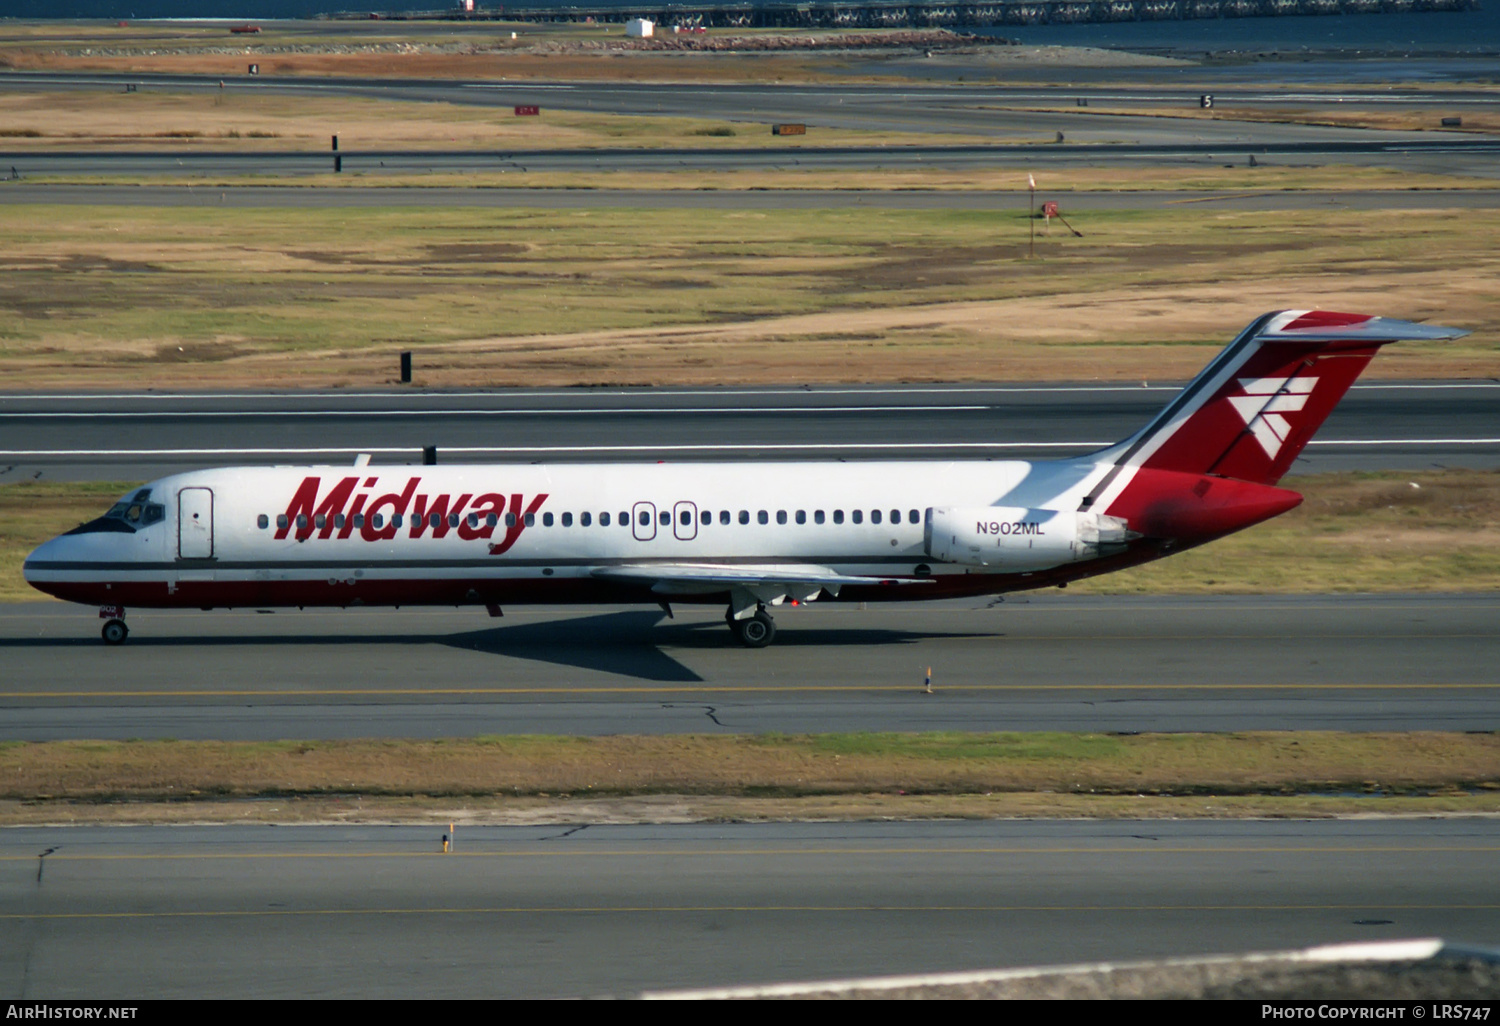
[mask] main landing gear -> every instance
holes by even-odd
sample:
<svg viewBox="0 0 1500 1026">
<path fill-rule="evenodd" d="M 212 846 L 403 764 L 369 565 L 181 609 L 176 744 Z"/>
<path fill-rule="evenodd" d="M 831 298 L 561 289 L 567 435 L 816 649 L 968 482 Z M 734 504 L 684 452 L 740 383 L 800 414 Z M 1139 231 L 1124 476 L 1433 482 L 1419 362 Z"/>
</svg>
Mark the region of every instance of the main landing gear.
<svg viewBox="0 0 1500 1026">
<path fill-rule="evenodd" d="M 761 605 L 752 617 L 740 620 L 735 620 L 731 609 L 726 615 L 726 622 L 738 641 L 747 648 L 763 648 L 771 644 L 776 634 L 775 622 Z"/>
</svg>

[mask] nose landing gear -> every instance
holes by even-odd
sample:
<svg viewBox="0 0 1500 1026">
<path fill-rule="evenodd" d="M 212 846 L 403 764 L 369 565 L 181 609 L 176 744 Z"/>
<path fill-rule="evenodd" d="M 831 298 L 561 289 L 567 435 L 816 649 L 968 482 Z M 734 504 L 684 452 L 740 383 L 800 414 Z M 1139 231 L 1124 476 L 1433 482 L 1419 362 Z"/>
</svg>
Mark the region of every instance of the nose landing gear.
<svg viewBox="0 0 1500 1026">
<path fill-rule="evenodd" d="M 129 632 L 124 620 L 125 612 L 124 607 L 116 605 L 104 605 L 99 608 L 99 618 L 107 620 L 100 631 L 105 644 L 112 646 L 123 644 L 127 637 Z"/>
<path fill-rule="evenodd" d="M 726 622 L 738 641 L 747 648 L 762 648 L 771 644 L 776 634 L 775 622 L 762 605 L 753 616 L 740 620 L 734 619 L 732 610 L 726 614 Z"/>
</svg>

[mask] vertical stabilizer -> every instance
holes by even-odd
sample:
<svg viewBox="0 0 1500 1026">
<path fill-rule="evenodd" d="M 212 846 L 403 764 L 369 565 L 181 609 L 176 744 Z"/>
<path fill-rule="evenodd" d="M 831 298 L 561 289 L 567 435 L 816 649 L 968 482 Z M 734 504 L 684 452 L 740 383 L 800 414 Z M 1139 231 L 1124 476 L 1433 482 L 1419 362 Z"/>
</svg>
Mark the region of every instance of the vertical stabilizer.
<svg viewBox="0 0 1500 1026">
<path fill-rule="evenodd" d="M 1463 336 L 1467 331 L 1356 314 L 1315 311 L 1283 311 L 1264 315 L 1249 326 L 1143 430 L 1095 457 L 1116 466 L 1084 500 L 1083 509 L 1093 507 L 1127 471 L 1154 470 L 1231 478 L 1271 486 L 1280 479 L 1382 345 L 1403 340 L 1445 340 Z"/>
</svg>

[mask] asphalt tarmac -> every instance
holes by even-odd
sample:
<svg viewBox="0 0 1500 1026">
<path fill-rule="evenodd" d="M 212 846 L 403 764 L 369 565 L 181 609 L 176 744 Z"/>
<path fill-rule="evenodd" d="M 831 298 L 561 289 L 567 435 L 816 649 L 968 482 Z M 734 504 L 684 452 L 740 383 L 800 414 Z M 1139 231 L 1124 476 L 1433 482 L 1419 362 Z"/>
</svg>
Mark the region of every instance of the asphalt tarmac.
<svg viewBox="0 0 1500 1026">
<path fill-rule="evenodd" d="M 1083 85 L 1040 90 L 1032 86 L 750 85 L 456 81 L 246 76 L 38 74 L 0 74 L 0 90 L 124 90 L 128 83 L 149 90 L 254 92 L 452 102 L 506 109 L 520 104 L 575 111 L 724 119 L 758 126 L 791 121 L 822 128 L 961 134 L 995 139 L 999 145 L 856 147 L 789 146 L 784 149 L 637 149 L 463 152 L 451 151 L 374 151 L 353 138 L 341 139 L 345 171 L 370 174 L 486 170 L 548 171 L 819 168 L 854 169 L 1014 165 L 1028 168 L 1167 163 L 1182 166 L 1244 163 L 1252 153 L 1273 163 L 1340 163 L 1496 177 L 1500 142 L 1470 133 L 1399 132 L 1320 125 L 1280 124 L 1095 113 L 1080 106 L 1146 108 L 1166 113 L 1197 106 L 1206 86 L 1175 81 L 1129 87 Z M 13 167 L 21 174 L 315 174 L 331 170 L 331 152 L 45 152 L 26 148 L 0 152 L 0 168 Z M 1216 106 L 1305 106 L 1310 102 L 1339 102 L 1346 110 L 1435 103 L 1434 117 L 1492 102 L 1483 92 L 1459 90 L 1438 97 L 1409 90 L 1364 87 L 1314 95 L 1301 90 L 1241 86 L 1214 93 Z M 1074 104 L 1072 109 L 1037 111 L 1027 106 Z M 1090 70 L 1079 68 L 1077 77 L 1087 84 Z"/>
<path fill-rule="evenodd" d="M 1319 943 L 1436 936 L 1453 942 L 1492 946 L 1500 935 L 1500 886 L 1492 869 L 1500 849 L 1500 825 L 1492 820 L 1261 822 L 985 822 L 457 828 L 453 853 L 439 854 L 446 817 L 425 827 L 16 828 L 0 831 L 0 985 L 7 999 L 292 997 L 391 998 L 634 996 L 643 990 L 1290 948 Z"/>
<path fill-rule="evenodd" d="M 203 466 L 345 462 L 365 451 L 378 463 L 419 463 L 423 446 L 436 445 L 442 462 L 591 462 L 730 459 L 1052 458 L 1084 454 L 1129 436 L 1169 401 L 1181 383 L 1087 383 L 785 388 L 490 390 L 476 392 L 0 394 L 0 482 L 31 479 L 142 480 Z M 1294 474 L 1357 469 L 1421 469 L 1444 466 L 1492 467 L 1500 464 L 1500 382 L 1370 382 L 1353 388 L 1295 465 Z"/>
<path fill-rule="evenodd" d="M 993 607 L 987 599 L 869 606 L 825 602 L 775 610 L 779 632 L 772 648 L 746 651 L 733 642 L 716 607 L 676 606 L 674 620 L 643 607 L 513 608 L 496 621 L 481 610 L 130 611 L 130 641 L 115 649 L 100 642 L 96 610 L 48 602 L 0 607 L 0 741 L 94 738 L 258 739 L 384 737 L 461 737 L 492 733 L 617 734 L 942 730 L 1138 731 L 1500 729 L 1500 595 L 1075 597 L 1053 590 L 1011 596 Z M 920 693 L 929 666 L 935 694 Z"/>
<path fill-rule="evenodd" d="M 679 190 L 413 187 L 366 186 L 354 189 L 290 188 L 284 186 L 82 185 L 37 184 L 0 178 L 0 205 L 68 204 L 72 205 L 172 207 L 183 206 L 265 209 L 302 209 L 392 207 L 446 208 L 461 207 L 540 209 L 789 210 L 865 208 L 887 210 L 961 210 L 1020 209 L 1030 202 L 1025 190 L 893 190 L 845 189 Z M 1057 199 L 1065 216 L 1097 211 L 1175 209 L 1198 211 L 1330 211 L 1482 209 L 1500 208 L 1500 189 L 1404 189 L 1400 190 L 1299 190 L 1293 191 L 1173 190 L 1042 193 L 1036 199 Z"/>
<path fill-rule="evenodd" d="M 1400 133 L 1366 132 L 1350 139 L 1297 138 L 1296 126 L 1276 125 L 1278 132 L 1196 133 L 1184 142 L 1182 129 L 1137 131 L 1138 135 L 1161 136 L 1161 141 L 1050 143 L 954 146 L 790 147 L 784 150 L 667 148 L 663 149 L 505 150 L 483 151 L 341 149 L 342 174 L 424 174 L 448 172 L 664 172 L 668 171 L 961 169 L 1009 166 L 1032 169 L 1101 166 L 1231 166 L 1248 163 L 1251 154 L 1262 164 L 1307 165 L 1341 164 L 1395 168 L 1403 171 L 1495 177 L 1500 141 L 1481 138 L 1400 138 Z M 0 151 L 0 167 L 21 178 L 42 175 L 322 175 L 334 170 L 333 153 L 300 151 L 125 151 Z"/>
</svg>

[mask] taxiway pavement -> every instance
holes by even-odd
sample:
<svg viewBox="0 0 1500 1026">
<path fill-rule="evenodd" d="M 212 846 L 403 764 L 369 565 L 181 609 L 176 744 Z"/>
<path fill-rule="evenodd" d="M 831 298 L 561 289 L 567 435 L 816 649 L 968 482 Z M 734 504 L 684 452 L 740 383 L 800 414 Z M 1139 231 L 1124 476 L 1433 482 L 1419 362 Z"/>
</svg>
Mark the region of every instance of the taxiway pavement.
<svg viewBox="0 0 1500 1026">
<path fill-rule="evenodd" d="M 1030 202 L 1026 190 L 828 189 L 567 189 L 524 187 L 486 188 L 438 187 L 407 188 L 370 185 L 350 189 L 302 188 L 268 185 L 88 185 L 44 184 L 0 179 L 0 205 L 70 204 L 75 205 L 170 207 L 182 206 L 265 209 L 281 208 L 468 207 L 539 209 L 790 210 L 866 208 L 881 210 L 1020 210 Z M 1197 190 L 1071 191 L 1054 195 L 1043 190 L 1037 201 L 1056 199 L 1067 217 L 1082 212 L 1126 210 L 1302 211 L 1480 209 L 1500 208 L 1500 189 L 1325 190 Z"/>
<path fill-rule="evenodd" d="M 387 464 L 420 462 L 423 446 L 436 445 L 442 462 L 592 462 L 727 459 L 1051 458 L 1083 454 L 1129 436 L 1165 405 L 1181 385 L 1151 382 L 940 386 L 837 386 L 810 388 L 610 389 L 286 393 L 0 394 L 0 482 L 33 479 L 143 480 L 196 467 L 346 462 L 362 451 Z M 1500 382 L 1454 382 L 1369 382 L 1354 387 L 1295 465 L 1294 473 L 1357 469 L 1422 469 L 1445 466 L 1500 466 Z"/>
<path fill-rule="evenodd" d="M 1481 91 L 1461 88 L 1436 96 L 1416 90 L 1362 87 L 1334 91 L 1230 85 L 1216 92 L 1211 71 L 1188 83 L 1166 73 L 1162 82 L 1046 89 L 1000 85 L 926 86 L 875 84 L 770 85 L 670 84 L 231 76 L 82 74 L 14 72 L 0 75 L 0 91 L 124 90 L 127 86 L 174 92 L 272 93 L 454 103 L 502 108 L 524 105 L 583 112 L 711 118 L 747 123 L 747 131 L 768 131 L 770 123 L 799 122 L 818 128 L 960 134 L 995 140 L 997 146 L 839 147 L 619 149 L 530 151 L 374 151 L 353 138 L 342 139 L 345 171 L 371 174 L 490 170 L 564 171 L 768 168 L 845 168 L 1024 166 L 1028 168 L 1140 164 L 1210 165 L 1246 161 L 1251 153 L 1272 162 L 1352 164 L 1495 177 L 1500 142 L 1464 132 L 1432 133 L 1108 113 L 1092 108 L 1147 109 L 1161 113 L 1196 107 L 1203 92 L 1214 92 L 1217 108 L 1302 106 L 1337 102 L 1345 109 L 1389 109 L 1392 103 L 1434 107 L 1433 116 L 1487 106 L 1493 98 Z M 24 174 L 310 174 L 330 171 L 332 152 L 46 152 L 30 147 L 0 151 L 0 163 Z"/>
<path fill-rule="evenodd" d="M 1431 936 L 1489 946 L 1500 936 L 1500 886 L 1492 869 L 1500 849 L 1500 825 L 1493 820 L 986 822 L 500 827 L 458 827 L 452 854 L 439 854 L 448 819 L 438 811 L 427 827 L 14 828 L 0 831 L 0 986 L 8 999 L 179 997 L 585 997 L 684 987 L 1292 948 L 1321 943 Z"/>
<path fill-rule="evenodd" d="M 772 648 L 747 651 L 733 642 L 718 608 L 677 606 L 675 620 L 641 607 L 517 608 L 493 621 L 480 608 L 255 612 L 131 611 L 129 642 L 115 649 L 100 642 L 96 610 L 50 602 L 0 607 L 0 741 L 99 738 L 255 739 L 467 736 L 510 733 L 617 734 L 935 730 L 1208 731 L 1239 730 L 1500 730 L 1500 595 L 1074 597 L 1055 591 L 1014 595 L 992 608 L 987 599 L 869 606 L 822 603 L 776 610 L 779 633 Z M 936 694 L 920 693 L 929 666 Z"/>
</svg>

